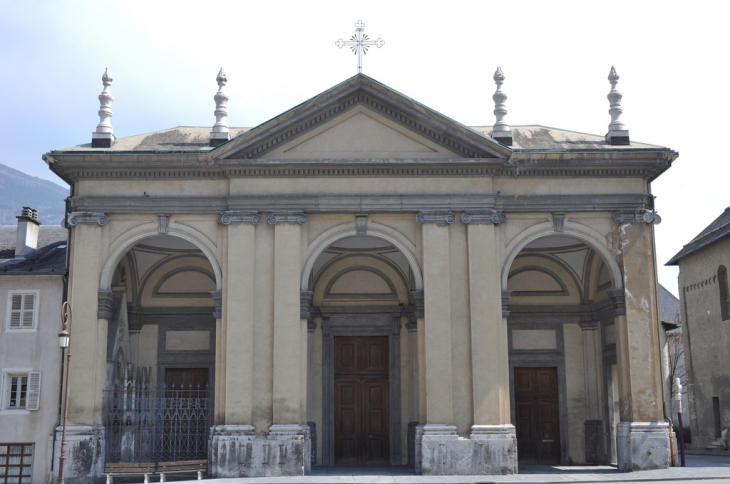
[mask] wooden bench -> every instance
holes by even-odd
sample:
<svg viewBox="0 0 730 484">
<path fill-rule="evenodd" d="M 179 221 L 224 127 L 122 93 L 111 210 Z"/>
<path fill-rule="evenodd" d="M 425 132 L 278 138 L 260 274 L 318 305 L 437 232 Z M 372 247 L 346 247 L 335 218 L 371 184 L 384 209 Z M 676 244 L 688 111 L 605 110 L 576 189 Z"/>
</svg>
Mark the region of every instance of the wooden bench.
<svg viewBox="0 0 730 484">
<path fill-rule="evenodd" d="M 157 465 L 156 473 L 160 475 L 160 482 L 165 482 L 165 474 L 176 474 L 197 473 L 197 479 L 202 481 L 202 474 L 207 471 L 207 460 L 188 460 L 190 461 L 159 462 Z"/>
<path fill-rule="evenodd" d="M 149 475 L 155 474 L 156 464 L 152 462 L 148 462 L 144 463 L 106 463 L 104 473 L 106 477 L 106 484 L 113 484 L 113 476 L 129 476 L 144 475 L 144 482 L 149 484 Z"/>
</svg>

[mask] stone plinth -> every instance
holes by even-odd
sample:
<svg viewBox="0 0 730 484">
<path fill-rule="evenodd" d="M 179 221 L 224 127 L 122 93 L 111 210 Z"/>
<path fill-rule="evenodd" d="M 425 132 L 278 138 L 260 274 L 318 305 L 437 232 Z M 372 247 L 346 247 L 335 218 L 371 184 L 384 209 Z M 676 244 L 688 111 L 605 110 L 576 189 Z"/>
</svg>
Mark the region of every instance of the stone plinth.
<svg viewBox="0 0 730 484">
<path fill-rule="evenodd" d="M 667 468 L 671 465 L 671 460 L 668 422 L 619 422 L 617 428 L 617 458 L 619 471 L 624 472 Z"/>
<path fill-rule="evenodd" d="M 424 475 L 501 475 L 517 473 L 517 451 L 515 429 L 513 425 L 483 425 L 473 426 L 469 438 L 462 438 L 457 435 L 455 425 L 424 425 L 420 448 L 420 457 L 416 456 L 416 471 Z M 416 452 L 420 447 L 416 443 Z"/>
<path fill-rule="evenodd" d="M 67 425 L 66 436 L 66 447 L 65 482 L 69 484 L 84 484 L 96 482 L 102 477 L 105 461 L 105 428 L 100 425 Z M 55 448 L 54 452 L 55 460 L 51 477 L 51 482 L 55 482 L 58 477 L 58 460 L 60 456 L 62 436 L 62 427 L 58 426 L 56 430 Z M 53 437 L 51 436 L 48 447 L 53 446 Z"/>
<path fill-rule="evenodd" d="M 266 477 L 308 475 L 311 471 L 311 441 L 308 427 L 301 425 L 273 425 L 268 435 L 256 435 L 254 427 L 250 425 L 221 425 L 211 428 L 211 443 L 209 453 L 209 474 L 215 478 L 254 477 Z"/>
</svg>

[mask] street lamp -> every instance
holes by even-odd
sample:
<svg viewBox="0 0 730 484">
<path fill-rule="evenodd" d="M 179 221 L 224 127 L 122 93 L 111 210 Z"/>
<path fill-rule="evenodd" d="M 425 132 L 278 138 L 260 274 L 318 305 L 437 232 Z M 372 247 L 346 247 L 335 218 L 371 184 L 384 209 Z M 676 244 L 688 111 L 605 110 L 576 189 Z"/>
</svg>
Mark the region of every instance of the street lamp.
<svg viewBox="0 0 730 484">
<path fill-rule="evenodd" d="M 64 411 L 62 423 L 62 433 L 61 450 L 59 460 L 59 467 L 58 484 L 65 484 L 66 439 L 66 426 L 68 414 L 68 399 L 69 377 L 70 361 L 71 357 L 70 348 L 70 333 L 72 321 L 72 313 L 70 303 L 64 302 L 62 306 L 62 317 L 63 331 L 58 334 L 59 340 L 59 345 L 61 349 L 66 351 L 65 382 L 63 404 Z"/>
</svg>

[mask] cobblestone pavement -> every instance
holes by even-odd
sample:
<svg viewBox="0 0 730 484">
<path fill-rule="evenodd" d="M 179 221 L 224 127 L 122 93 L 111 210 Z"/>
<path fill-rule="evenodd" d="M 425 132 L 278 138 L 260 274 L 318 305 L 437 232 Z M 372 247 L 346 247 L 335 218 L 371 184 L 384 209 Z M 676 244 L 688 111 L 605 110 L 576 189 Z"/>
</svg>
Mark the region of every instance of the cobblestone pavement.
<svg viewBox="0 0 730 484">
<path fill-rule="evenodd" d="M 409 467 L 395 467 L 381 468 L 315 467 L 311 476 L 292 477 L 217 479 L 217 484 L 239 484 L 290 483 L 295 484 L 366 483 L 423 484 L 434 483 L 445 484 L 530 483 L 591 483 L 614 482 L 639 482 L 643 483 L 671 481 L 675 483 L 688 482 L 695 482 L 699 479 L 708 484 L 730 483 L 730 456 L 687 455 L 685 468 L 677 467 L 660 470 L 619 473 L 614 466 L 544 466 L 538 465 L 520 466 L 519 474 L 510 476 L 416 476 Z M 192 483 L 197 481 L 184 481 Z"/>
</svg>

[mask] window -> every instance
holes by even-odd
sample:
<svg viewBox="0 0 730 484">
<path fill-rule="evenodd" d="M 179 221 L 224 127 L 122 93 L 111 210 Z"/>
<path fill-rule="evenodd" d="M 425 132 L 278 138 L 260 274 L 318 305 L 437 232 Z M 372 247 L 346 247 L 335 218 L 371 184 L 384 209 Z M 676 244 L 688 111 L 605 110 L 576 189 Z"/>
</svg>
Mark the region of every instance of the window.
<svg viewBox="0 0 730 484">
<path fill-rule="evenodd" d="M 33 444 L 13 444 L 0 444 L 0 484 L 31 484 L 32 480 Z"/>
<path fill-rule="evenodd" d="M 9 295 L 7 325 L 7 329 L 12 331 L 29 330 L 33 330 L 36 328 L 38 300 L 38 291 L 32 291 L 24 292 L 12 291 Z"/>
<path fill-rule="evenodd" d="M 2 410 L 38 410 L 40 401 L 41 376 L 41 372 L 35 371 L 11 370 L 6 370 L 0 373 L 0 395 L 2 395 Z"/>
<path fill-rule="evenodd" d="M 718 269 L 718 280 L 720 291 L 721 314 L 722 320 L 726 320 L 730 319 L 730 289 L 728 286 L 728 277 L 726 267 L 721 265 Z"/>
</svg>

